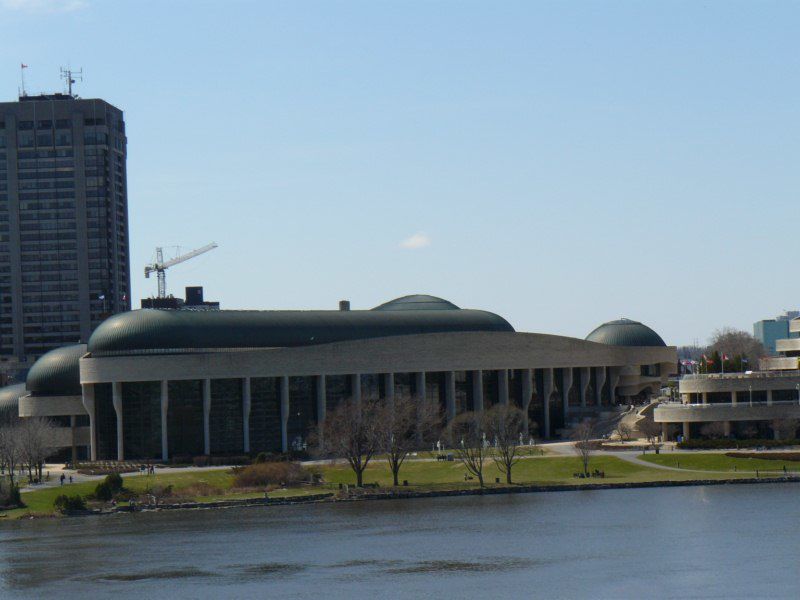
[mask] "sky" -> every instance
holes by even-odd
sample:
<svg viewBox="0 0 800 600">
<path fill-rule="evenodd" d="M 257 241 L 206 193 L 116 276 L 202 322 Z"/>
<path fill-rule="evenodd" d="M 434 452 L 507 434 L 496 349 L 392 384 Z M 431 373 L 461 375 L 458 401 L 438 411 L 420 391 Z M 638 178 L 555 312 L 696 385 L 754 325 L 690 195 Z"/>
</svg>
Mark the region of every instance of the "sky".
<svg viewBox="0 0 800 600">
<path fill-rule="evenodd" d="M 350 299 L 354 309 L 369 308 L 403 294 L 426 293 L 504 316 L 518 330 L 583 337 L 603 322 L 624 316 L 647 323 L 670 344 L 704 343 L 716 329 L 729 326 L 752 331 L 753 322 L 799 306 L 800 280 L 796 275 L 800 177 L 800 2 L 653 2 L 235 1 L 0 0 L 0 99 L 15 100 L 23 62 L 28 93 L 62 91 L 59 66 L 84 69 L 75 91 L 85 98 L 102 98 L 126 111 L 133 300 L 156 293 L 156 282 L 142 275 L 160 245 L 169 256 L 215 241 L 219 248 L 167 271 L 168 290 L 179 295 L 185 285 L 205 285 L 206 297 L 232 309 L 336 308 L 340 299 Z"/>
</svg>

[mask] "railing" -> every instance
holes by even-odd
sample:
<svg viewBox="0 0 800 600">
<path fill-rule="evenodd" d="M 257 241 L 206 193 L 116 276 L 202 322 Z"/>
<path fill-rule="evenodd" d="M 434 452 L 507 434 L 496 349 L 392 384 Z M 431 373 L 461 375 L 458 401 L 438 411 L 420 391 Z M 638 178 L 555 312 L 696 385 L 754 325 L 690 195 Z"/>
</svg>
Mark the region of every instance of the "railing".
<svg viewBox="0 0 800 600">
<path fill-rule="evenodd" d="M 771 406 L 784 406 L 791 405 L 800 406 L 800 400 L 784 400 L 768 402 L 764 401 L 749 402 L 746 398 L 735 403 L 729 402 L 719 403 L 683 403 L 679 401 L 670 401 L 660 402 L 656 409 L 663 405 L 667 405 L 670 408 L 676 408 L 683 407 L 688 408 L 710 408 L 722 406 L 729 407 Z"/>
<path fill-rule="evenodd" d="M 782 378 L 800 378 L 800 369 L 796 370 L 770 371 L 757 371 L 749 373 L 734 373 L 690 374 L 684 375 L 681 380 L 693 381 L 731 379 L 759 379 Z"/>
</svg>

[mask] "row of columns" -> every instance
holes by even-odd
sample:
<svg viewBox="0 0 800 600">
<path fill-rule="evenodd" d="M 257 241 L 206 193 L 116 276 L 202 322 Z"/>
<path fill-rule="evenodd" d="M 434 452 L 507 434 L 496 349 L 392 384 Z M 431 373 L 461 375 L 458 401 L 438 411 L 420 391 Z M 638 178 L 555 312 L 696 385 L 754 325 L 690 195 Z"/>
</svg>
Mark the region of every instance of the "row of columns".
<svg viewBox="0 0 800 600">
<path fill-rule="evenodd" d="M 289 450 L 288 425 L 290 410 L 289 377 L 284 375 L 280 379 L 280 411 L 281 448 L 284 453 Z M 122 382 L 113 382 L 112 387 L 112 403 L 116 414 L 117 434 L 117 460 L 121 461 L 125 458 L 122 386 Z M 169 458 L 168 419 L 169 409 L 169 381 L 160 381 L 161 443 L 162 460 L 166 462 Z M 250 453 L 251 378 L 242 378 L 243 449 L 245 453 Z M 89 416 L 91 444 L 90 455 L 92 461 L 97 460 L 96 443 L 95 394 L 93 385 L 83 385 L 83 405 Z M 211 379 L 203 379 L 202 387 L 204 454 L 211 455 L 210 424 L 211 400 Z M 549 399 L 555 390 L 553 369 L 543 369 L 543 403 L 544 411 L 543 436 L 550 437 L 550 412 Z M 445 412 L 448 423 L 456 417 L 456 380 L 454 371 L 445 372 Z M 324 421 L 327 411 L 326 378 L 324 374 L 316 377 L 316 404 L 318 422 Z M 472 393 L 474 410 L 479 412 L 484 410 L 483 372 L 475 369 L 472 373 Z M 533 380 L 533 369 L 523 369 L 521 382 L 523 403 L 521 408 L 527 414 L 534 389 Z M 498 403 L 509 404 L 509 370 L 498 370 Z M 572 369 L 565 369 L 562 389 L 564 417 L 567 418 L 569 410 L 568 395 L 573 384 Z M 395 391 L 395 373 L 385 373 L 384 377 L 385 399 L 393 402 Z M 586 407 L 586 394 L 590 380 L 590 367 L 583 367 L 581 371 L 581 406 Z M 360 403 L 362 394 L 360 373 L 351 376 L 351 397 Z M 596 400 L 600 406 L 602 389 L 606 379 L 606 368 L 598 368 Z M 415 388 L 424 395 L 426 387 L 426 372 L 416 372 L 415 377 Z M 619 377 L 611 372 L 608 377 L 613 390 Z"/>
</svg>

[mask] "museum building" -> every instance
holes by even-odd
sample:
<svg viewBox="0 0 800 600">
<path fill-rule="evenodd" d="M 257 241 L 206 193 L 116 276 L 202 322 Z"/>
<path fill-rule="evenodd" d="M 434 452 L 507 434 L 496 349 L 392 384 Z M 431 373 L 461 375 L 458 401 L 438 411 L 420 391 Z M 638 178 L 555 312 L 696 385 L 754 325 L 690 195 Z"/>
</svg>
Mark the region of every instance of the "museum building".
<svg viewBox="0 0 800 600">
<path fill-rule="evenodd" d="M 554 437 L 574 419 L 598 414 L 614 405 L 655 394 L 677 367 L 676 351 L 645 325 L 625 319 L 604 323 L 584 339 L 517 331 L 503 318 L 491 312 L 461 308 L 437 297 L 416 295 L 398 298 L 370 310 L 350 310 L 347 302 L 337 310 L 291 311 L 191 311 L 142 309 L 114 315 L 98 326 L 86 345 L 66 346 L 43 355 L 28 372 L 25 394 L 18 398 L 19 416 L 57 418 L 70 431 L 73 453 L 96 460 L 167 460 L 178 457 L 284 452 L 302 448 L 310 430 L 344 399 L 424 397 L 438 400 L 448 421 L 464 411 L 480 411 L 498 403 L 513 403 L 527 412 L 540 437 Z"/>
</svg>

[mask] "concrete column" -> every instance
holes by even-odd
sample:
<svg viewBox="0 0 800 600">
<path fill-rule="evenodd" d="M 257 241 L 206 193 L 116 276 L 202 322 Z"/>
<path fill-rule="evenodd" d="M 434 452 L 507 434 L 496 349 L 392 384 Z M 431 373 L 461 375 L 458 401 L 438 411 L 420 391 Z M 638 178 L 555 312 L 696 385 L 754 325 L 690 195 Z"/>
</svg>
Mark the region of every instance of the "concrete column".
<svg viewBox="0 0 800 600">
<path fill-rule="evenodd" d="M 664 422 L 666 423 L 662 423 L 662 442 L 670 441 L 669 440 L 669 430 L 668 423 Z"/>
<path fill-rule="evenodd" d="M 723 433 L 726 438 L 729 438 L 731 434 L 731 422 L 729 421 L 724 421 L 723 424 Z"/>
<path fill-rule="evenodd" d="M 590 367 L 582 367 L 580 371 L 581 380 L 580 397 L 581 407 L 585 408 L 587 404 L 586 399 L 588 388 L 591 382 L 591 371 Z"/>
<path fill-rule="evenodd" d="M 683 422 L 683 435 L 684 441 L 689 440 L 690 438 L 690 423 L 688 422 Z"/>
<path fill-rule="evenodd" d="M 248 376 L 242 379 L 243 385 L 243 403 L 243 450 L 246 454 L 250 452 L 250 423 L 251 401 L 251 380 Z"/>
<path fill-rule="evenodd" d="M 565 425 L 566 425 L 569 413 L 569 393 L 572 387 L 573 376 L 571 368 L 565 368 L 562 370 L 563 376 L 563 387 L 562 391 L 563 403 L 563 410 Z"/>
<path fill-rule="evenodd" d="M 596 405 L 600 408 L 603 404 L 603 396 L 602 394 L 606 379 L 606 367 L 596 367 L 596 381 L 597 383 L 595 392 L 596 400 Z"/>
<path fill-rule="evenodd" d="M 500 369 L 498 372 L 498 403 L 504 405 L 508 405 L 509 401 L 509 377 L 507 369 Z"/>
<path fill-rule="evenodd" d="M 89 416 L 90 430 L 90 450 L 89 455 L 91 461 L 97 461 L 96 446 L 96 430 L 95 407 L 95 396 L 94 385 L 90 384 L 82 384 L 82 402 L 85 409 Z"/>
<path fill-rule="evenodd" d="M 117 461 L 124 461 L 124 429 L 122 403 L 122 385 L 119 381 L 112 383 L 112 400 L 114 409 L 116 414 L 117 430 Z"/>
<path fill-rule="evenodd" d="M 168 381 L 163 379 L 160 383 L 160 399 L 161 421 L 161 438 L 162 462 L 166 463 L 169 461 L 168 438 L 168 406 L 169 402 L 168 391 Z"/>
<path fill-rule="evenodd" d="M 527 417 L 533 391 L 532 380 L 532 369 L 525 369 L 521 371 L 522 381 L 522 406 L 521 408 L 525 416 L 524 423 L 524 434 L 527 436 L 529 432 L 529 425 Z"/>
<path fill-rule="evenodd" d="M 481 412 L 484 410 L 483 395 L 483 378 L 481 370 L 476 370 L 472 372 L 473 408 L 475 412 Z"/>
<path fill-rule="evenodd" d="M 445 372 L 445 394 L 446 414 L 447 422 L 449 423 L 456 417 L 455 380 L 455 374 L 452 370 Z"/>
<path fill-rule="evenodd" d="M 362 399 L 362 395 L 361 378 L 360 374 L 352 374 L 351 377 L 351 396 L 354 401 L 358 404 L 360 404 Z"/>
<path fill-rule="evenodd" d="M 738 395 L 737 391 L 732 391 L 731 394 L 731 404 L 735 406 L 736 405 L 738 404 Z"/>
<path fill-rule="evenodd" d="M 395 380 L 394 373 L 385 373 L 384 376 L 384 389 L 385 401 L 392 407 L 395 399 Z"/>
<path fill-rule="evenodd" d="M 610 404 L 613 405 L 616 399 L 616 389 L 618 385 L 620 377 L 620 367 L 609 367 L 609 386 Z"/>
<path fill-rule="evenodd" d="M 553 369 L 544 369 L 543 374 L 543 397 L 544 418 L 543 431 L 539 432 L 543 438 L 547 439 L 551 436 L 550 415 L 550 402 L 554 387 L 554 373 Z"/>
<path fill-rule="evenodd" d="M 211 455 L 210 434 L 210 422 L 211 400 L 211 384 L 210 379 L 204 379 L 202 386 L 203 417 L 204 433 L 204 451 L 205 455 Z"/>
<path fill-rule="evenodd" d="M 326 389 L 326 376 L 323 374 L 316 377 L 316 396 L 317 418 L 317 423 L 319 424 L 323 423 L 326 417 L 327 408 Z"/>
<path fill-rule="evenodd" d="M 426 381 L 425 372 L 417 372 L 415 375 L 415 381 L 416 393 L 419 399 L 424 400 L 426 396 Z"/>
<path fill-rule="evenodd" d="M 702 397 L 701 395 L 702 400 L 702 404 L 708 404 L 708 399 L 707 392 L 702 392 Z"/>
<path fill-rule="evenodd" d="M 773 394 L 772 390 L 767 390 L 766 394 L 767 398 L 767 405 L 772 405 L 773 403 Z"/>
<path fill-rule="evenodd" d="M 290 400 L 289 395 L 289 377 L 286 376 L 281 377 L 280 392 L 280 407 L 281 429 L 281 446 L 284 453 L 288 452 L 288 432 L 289 404 Z M 360 385 L 359 387 L 359 397 L 360 395 Z"/>
<path fill-rule="evenodd" d="M 77 455 L 76 432 L 76 423 L 77 417 L 74 415 L 70 415 L 71 439 L 71 461 L 74 469 L 77 462 Z"/>
</svg>

